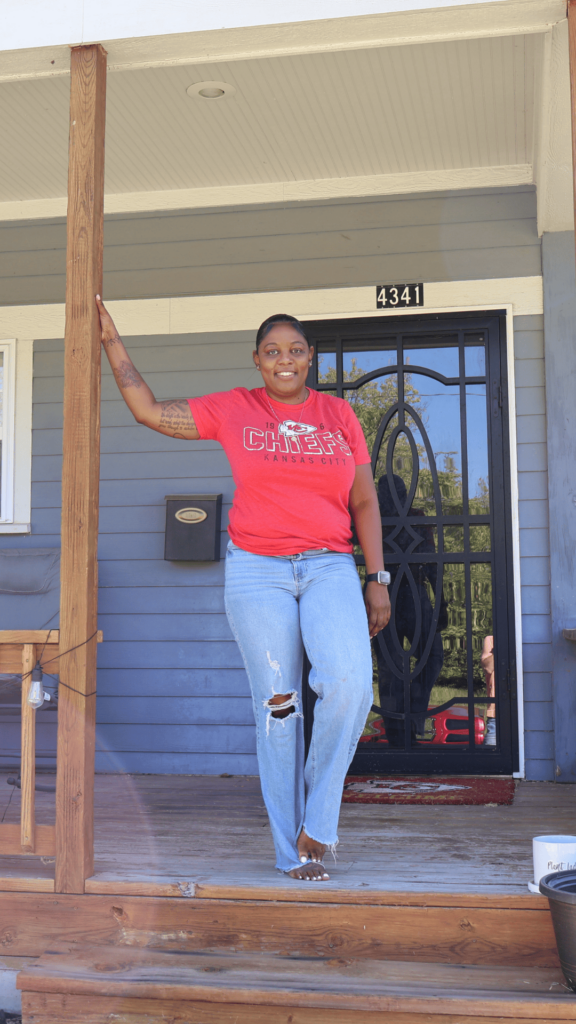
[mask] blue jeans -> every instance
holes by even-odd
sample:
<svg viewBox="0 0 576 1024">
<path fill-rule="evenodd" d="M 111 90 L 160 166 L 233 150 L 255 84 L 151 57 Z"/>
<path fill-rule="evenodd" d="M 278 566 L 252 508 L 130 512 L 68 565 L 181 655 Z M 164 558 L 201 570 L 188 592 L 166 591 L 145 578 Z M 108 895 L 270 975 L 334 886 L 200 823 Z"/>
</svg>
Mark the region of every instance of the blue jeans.
<svg viewBox="0 0 576 1024">
<path fill-rule="evenodd" d="M 366 612 L 353 555 L 322 550 L 287 556 L 262 556 L 241 549 L 229 542 L 226 560 L 225 602 L 228 619 L 242 655 L 251 686 L 256 727 L 258 758 L 262 790 L 270 821 L 277 857 L 276 867 L 286 872 L 299 865 L 296 841 L 303 827 L 309 837 L 332 848 L 338 843 L 337 828 L 344 780 L 373 701 L 371 654 Z M 310 749 L 305 764 L 303 720 L 301 710 L 303 655 L 304 647 L 312 666 L 308 682 L 317 696 Z M 290 706 L 295 710 L 285 717 L 274 717 L 268 701 L 276 694 L 290 694 Z"/>
</svg>

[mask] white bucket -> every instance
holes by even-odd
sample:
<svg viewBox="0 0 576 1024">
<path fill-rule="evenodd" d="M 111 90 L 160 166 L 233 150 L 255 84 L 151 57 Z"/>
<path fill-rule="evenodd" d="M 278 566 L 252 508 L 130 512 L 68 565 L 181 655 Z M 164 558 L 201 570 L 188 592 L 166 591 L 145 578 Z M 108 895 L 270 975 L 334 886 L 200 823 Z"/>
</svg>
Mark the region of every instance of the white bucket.
<svg viewBox="0 0 576 1024">
<path fill-rule="evenodd" d="M 533 837 L 534 881 L 532 891 L 538 891 L 539 883 L 542 877 L 550 873 L 576 869 L 576 836 L 558 835 L 545 835 Z"/>
</svg>

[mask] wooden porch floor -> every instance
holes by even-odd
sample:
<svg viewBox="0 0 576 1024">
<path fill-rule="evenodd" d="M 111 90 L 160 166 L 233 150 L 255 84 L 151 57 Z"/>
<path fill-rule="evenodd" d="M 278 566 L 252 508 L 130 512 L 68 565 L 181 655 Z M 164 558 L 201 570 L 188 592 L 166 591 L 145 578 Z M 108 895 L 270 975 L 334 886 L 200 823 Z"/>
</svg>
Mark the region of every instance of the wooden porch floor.
<svg viewBox="0 0 576 1024">
<path fill-rule="evenodd" d="M 528 894 L 527 883 L 532 877 L 532 836 L 545 833 L 574 833 L 576 826 L 576 786 L 519 782 L 513 806 L 469 806 L 343 805 L 337 863 L 326 857 L 331 879 L 324 883 L 300 883 L 279 874 L 273 867 L 273 847 L 257 777 L 97 775 L 95 780 L 96 860 L 94 877 L 86 884 L 88 892 L 216 898 L 295 900 L 338 902 L 388 902 L 400 892 L 421 902 L 422 893 L 435 894 L 444 907 L 461 894 L 475 894 L 479 903 L 506 906 L 527 904 L 547 906 L 547 900 Z M 0 857 L 0 891 L 53 891 L 54 864 L 48 857 Z M 0 776 L 0 816 L 7 822 L 19 821 L 20 792 L 16 789 L 6 810 L 10 792 L 4 771 Z M 54 795 L 38 792 L 36 796 L 38 823 L 54 821 Z M 39 782 L 54 781 L 52 776 L 39 776 Z"/>
</svg>

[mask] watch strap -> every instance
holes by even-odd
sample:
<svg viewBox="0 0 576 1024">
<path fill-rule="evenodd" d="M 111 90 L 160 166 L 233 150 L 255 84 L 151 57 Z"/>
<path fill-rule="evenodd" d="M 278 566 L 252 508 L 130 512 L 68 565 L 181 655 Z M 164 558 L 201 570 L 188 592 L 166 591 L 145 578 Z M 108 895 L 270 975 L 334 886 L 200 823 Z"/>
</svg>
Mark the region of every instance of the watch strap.
<svg viewBox="0 0 576 1024">
<path fill-rule="evenodd" d="M 368 574 L 366 577 L 366 582 L 377 582 L 387 586 L 390 582 L 390 574 L 386 571 L 380 571 L 380 572 Z"/>
</svg>

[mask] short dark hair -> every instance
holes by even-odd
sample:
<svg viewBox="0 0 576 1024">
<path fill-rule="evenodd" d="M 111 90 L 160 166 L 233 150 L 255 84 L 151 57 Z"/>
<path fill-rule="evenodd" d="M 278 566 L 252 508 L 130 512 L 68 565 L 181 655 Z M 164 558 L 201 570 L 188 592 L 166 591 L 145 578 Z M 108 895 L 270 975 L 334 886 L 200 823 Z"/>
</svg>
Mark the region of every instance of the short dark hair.
<svg viewBox="0 0 576 1024">
<path fill-rule="evenodd" d="M 279 323 L 290 323 L 309 345 L 309 340 L 302 324 L 294 317 L 288 314 L 279 313 L 281 314 L 275 314 L 267 318 L 260 326 L 257 332 L 256 339 L 256 349 L 258 350 L 260 344 L 274 327 Z"/>
</svg>

